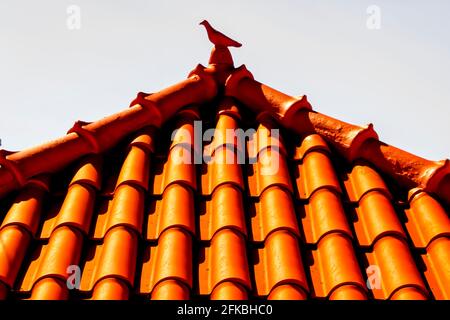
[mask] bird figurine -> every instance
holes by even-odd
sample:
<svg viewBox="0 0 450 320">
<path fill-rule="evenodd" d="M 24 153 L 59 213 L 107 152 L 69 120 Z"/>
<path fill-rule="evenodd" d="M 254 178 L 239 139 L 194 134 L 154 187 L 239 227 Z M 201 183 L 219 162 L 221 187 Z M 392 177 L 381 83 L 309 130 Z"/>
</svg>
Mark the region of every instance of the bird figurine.
<svg viewBox="0 0 450 320">
<path fill-rule="evenodd" d="M 222 33 L 214 29 L 207 20 L 203 20 L 199 25 L 203 25 L 206 29 L 209 40 L 216 46 L 219 47 L 240 47 L 243 45 L 242 44 L 228 37 Z"/>
</svg>

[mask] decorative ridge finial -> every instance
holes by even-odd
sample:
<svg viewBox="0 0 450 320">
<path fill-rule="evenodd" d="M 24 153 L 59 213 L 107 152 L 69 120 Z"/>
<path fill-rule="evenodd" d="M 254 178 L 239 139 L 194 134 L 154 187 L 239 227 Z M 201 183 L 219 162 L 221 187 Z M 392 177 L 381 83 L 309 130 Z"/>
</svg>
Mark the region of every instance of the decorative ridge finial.
<svg viewBox="0 0 450 320">
<path fill-rule="evenodd" d="M 208 38 L 214 45 L 214 47 L 211 53 L 209 64 L 224 64 L 233 66 L 233 60 L 230 52 L 228 47 L 241 47 L 242 44 L 232 39 L 220 32 L 213 28 L 207 20 L 204 20 L 199 24 L 204 26 L 207 32 Z"/>
<path fill-rule="evenodd" d="M 216 47 L 240 47 L 243 45 L 242 44 L 232 39 L 220 32 L 213 28 L 207 20 L 204 20 L 199 24 L 204 26 L 207 32 L 208 38 Z"/>
</svg>

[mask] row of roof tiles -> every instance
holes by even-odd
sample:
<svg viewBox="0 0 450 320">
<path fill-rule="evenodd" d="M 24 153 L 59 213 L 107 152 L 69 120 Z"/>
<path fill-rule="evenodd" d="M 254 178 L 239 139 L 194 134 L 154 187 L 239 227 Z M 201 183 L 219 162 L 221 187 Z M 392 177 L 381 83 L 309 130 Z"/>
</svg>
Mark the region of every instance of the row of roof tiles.
<svg viewBox="0 0 450 320">
<path fill-rule="evenodd" d="M 138 134 L 130 145 L 112 196 L 98 213 L 94 213 L 94 204 L 99 193 L 101 176 L 99 157 L 86 157 L 76 171 L 63 202 L 55 214 L 45 217 L 40 237 L 49 241 L 38 246 L 21 282 L 17 277 L 30 243 L 37 232 L 44 195 L 47 191 L 45 178 L 36 180 L 22 191 L 4 219 L 0 232 L 3 242 L 0 275 L 3 294 L 19 280 L 21 292 L 31 292 L 31 298 L 67 298 L 69 294 L 66 284 L 68 266 L 84 263 L 80 291 L 92 292 L 92 298 L 127 298 L 132 290 L 136 274 L 141 273 L 140 292 L 156 298 L 188 298 L 196 289 L 200 294 L 218 298 L 246 298 L 251 292 L 272 298 L 305 298 L 309 295 L 318 297 L 363 299 L 369 296 L 360 261 L 379 266 L 383 278 L 381 290 L 371 290 L 376 298 L 429 298 L 431 290 L 436 298 L 448 298 L 448 254 L 450 223 L 445 211 L 436 200 L 421 190 L 412 190 L 406 226 L 416 248 L 425 250 L 423 260 L 427 268 L 425 272 L 426 285 L 408 245 L 409 240 L 396 214 L 389 191 L 376 171 L 364 164 L 355 165 L 345 184 L 345 192 L 355 208 L 356 222 L 350 220 L 344 209 L 342 188 L 332 165 L 327 144 L 317 135 L 305 138 L 293 163 L 297 188 L 293 186 L 287 166 L 281 165 L 277 176 L 261 176 L 259 169 L 264 152 L 259 153 L 256 168 L 248 179 L 251 218 L 244 211 L 244 177 L 238 164 L 213 164 L 208 168 L 218 172 L 200 186 L 207 185 L 205 212 L 197 218 L 195 212 L 196 169 L 194 164 L 181 164 L 170 161 L 182 142 L 173 144 L 161 175 L 156 175 L 153 194 L 162 198 L 154 201 L 146 220 L 145 198 L 148 191 L 153 128 Z M 144 261 L 140 271 L 138 250 L 144 222 L 147 221 Z M 265 148 L 266 152 L 277 152 L 283 164 L 286 160 L 281 141 L 278 148 Z M 80 261 L 83 242 L 100 239 L 99 243 L 89 244 L 84 260 Z M 197 259 L 193 259 L 194 245 L 198 240 L 204 241 Z M 194 118 L 185 118 L 177 125 L 190 128 Z M 194 267 L 198 267 L 198 284 L 194 280 Z M 95 224 L 92 238 L 85 236 L 92 235 L 91 220 Z M 268 132 L 263 123 L 258 131 Z M 297 219 L 296 210 L 303 213 Z M 197 236 L 196 223 L 200 230 Z"/>
</svg>

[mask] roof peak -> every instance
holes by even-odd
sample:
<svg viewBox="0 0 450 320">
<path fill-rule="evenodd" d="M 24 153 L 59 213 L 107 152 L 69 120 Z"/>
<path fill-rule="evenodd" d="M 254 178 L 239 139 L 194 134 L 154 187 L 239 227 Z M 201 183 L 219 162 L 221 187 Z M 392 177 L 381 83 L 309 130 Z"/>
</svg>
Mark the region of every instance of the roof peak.
<svg viewBox="0 0 450 320">
<path fill-rule="evenodd" d="M 153 94 L 139 93 L 129 108 L 93 123 L 77 122 L 67 135 L 51 142 L 15 153 L 0 151 L 0 197 L 23 186 L 31 179 L 37 175 L 57 172 L 82 156 L 93 153 L 102 153 L 111 148 L 126 136 L 146 126 L 159 127 L 184 107 L 191 105 L 204 105 L 223 95 L 234 99 L 257 114 L 260 120 L 267 115 L 272 117 L 281 125 L 296 135 L 303 136 L 313 133 L 319 134 L 323 138 L 350 162 L 357 160 L 366 160 L 376 168 L 395 179 L 407 188 L 418 187 L 435 194 L 447 204 L 450 204 L 450 160 L 434 161 L 427 160 L 380 141 L 375 131 L 371 125 L 364 127 L 353 125 L 314 111 L 305 96 L 295 97 L 286 94 L 257 81 L 244 65 L 234 68 L 231 56 L 226 43 L 209 39 L 215 44 L 210 59 L 210 65 L 206 68 L 200 64 L 190 73 L 187 79 Z"/>
</svg>

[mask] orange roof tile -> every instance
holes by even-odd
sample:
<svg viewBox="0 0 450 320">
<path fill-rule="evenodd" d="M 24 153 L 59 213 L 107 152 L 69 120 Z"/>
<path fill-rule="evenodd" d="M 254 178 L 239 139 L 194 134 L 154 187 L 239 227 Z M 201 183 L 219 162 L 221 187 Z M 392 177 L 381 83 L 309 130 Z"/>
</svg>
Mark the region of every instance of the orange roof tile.
<svg viewBox="0 0 450 320">
<path fill-rule="evenodd" d="M 425 275 L 431 290 L 436 298 L 437 299 L 443 299 L 450 300 L 450 288 L 448 284 L 450 280 L 450 239 L 447 237 L 443 237 L 435 240 L 427 247 L 427 252 L 423 257 L 426 268 Z"/>
<path fill-rule="evenodd" d="M 246 243 L 242 234 L 235 230 L 226 228 L 217 232 L 211 240 L 210 245 L 206 247 L 201 251 L 200 255 L 198 271 L 199 277 L 199 294 L 204 295 L 208 295 L 215 291 L 218 284 L 225 282 L 229 282 L 232 284 L 239 284 L 248 290 L 251 288 L 248 263 L 247 264 Z"/>
<path fill-rule="evenodd" d="M 298 238 L 287 230 L 280 230 L 274 232 L 268 236 L 264 243 L 263 249 L 257 249 L 253 258 L 254 264 L 254 270 L 256 285 L 256 294 L 259 296 L 267 296 L 277 287 L 281 285 L 288 284 L 295 286 L 304 291 L 303 297 L 309 290 L 302 260 Z"/>
<path fill-rule="evenodd" d="M 204 211 L 200 213 L 199 220 L 199 239 L 203 241 L 210 241 L 217 232 L 225 228 L 236 230 L 247 236 L 245 211 L 243 201 L 242 191 L 233 185 L 231 184 L 224 184 L 217 187 L 211 196 L 211 199 L 201 203 L 200 205 Z"/>
<path fill-rule="evenodd" d="M 426 248 L 435 238 L 446 236 L 450 236 L 450 218 L 441 205 L 431 196 L 425 192 L 419 189 L 414 189 L 410 191 L 410 208 L 406 210 L 407 220 L 406 225 L 415 247 L 422 248 Z"/>
<path fill-rule="evenodd" d="M 312 258 L 310 270 L 314 289 L 314 295 L 318 297 L 327 297 L 332 298 L 336 289 L 344 291 L 333 297 L 351 296 L 351 299 L 366 299 L 366 285 L 363 278 L 352 243 L 349 237 L 341 233 L 330 233 L 321 239 L 317 245 L 317 249 L 312 251 Z"/>
<path fill-rule="evenodd" d="M 138 297 L 152 299 L 337 299 L 450 299 L 450 210 L 450 164 L 448 160 L 429 161 L 379 141 L 373 126 L 355 126 L 314 111 L 305 96 L 292 97 L 256 81 L 244 65 L 235 69 L 228 47 L 220 46 L 213 49 L 208 67 L 198 65 L 184 81 L 154 94 L 139 93 L 128 109 L 93 123 L 78 121 L 63 138 L 16 153 L 0 150 L 0 299 L 133 299 Z M 73 280 L 71 270 L 79 271 L 80 284 Z"/>
<path fill-rule="evenodd" d="M 252 209 L 252 214 L 251 218 L 253 241 L 258 242 L 263 242 L 269 234 L 278 230 L 287 230 L 300 237 L 299 227 L 293 202 L 292 196 L 289 191 L 278 186 L 272 186 L 264 190 Z M 283 215 L 279 213 L 283 211 Z"/>
<path fill-rule="evenodd" d="M 328 189 L 318 189 L 311 197 L 308 203 L 304 204 L 304 209 L 298 207 L 301 213 L 303 209 L 305 214 L 302 218 L 303 231 L 305 235 L 305 242 L 309 244 L 317 244 L 321 238 L 330 233 L 336 232 L 337 233 L 347 234 L 349 237 L 353 237 L 352 231 L 350 229 L 345 212 L 340 199 L 340 195 Z"/>
<path fill-rule="evenodd" d="M 157 298 L 162 296 L 166 299 L 186 299 L 190 297 L 193 284 L 193 267 L 192 258 L 193 254 L 192 237 L 187 231 L 181 228 L 174 227 L 168 229 L 161 234 L 156 245 L 149 245 L 145 248 L 140 281 L 140 293 L 150 293 L 152 297 L 156 294 Z M 166 288 L 166 281 L 171 289 Z M 153 291 L 159 287 L 156 293 Z M 177 282 L 173 283 L 174 279 Z M 175 286 L 177 289 L 173 290 Z"/>
<path fill-rule="evenodd" d="M 416 264 L 405 240 L 391 236 L 384 236 L 374 244 L 373 251 L 366 255 L 370 264 L 378 266 L 380 270 L 381 282 L 381 288 L 372 290 L 375 298 L 392 299 L 396 299 L 402 297 L 403 293 L 399 295 L 397 291 L 409 291 L 412 296 L 407 299 L 427 299 L 428 295 L 428 291 L 425 286 Z M 414 294 L 410 291 L 414 289 Z"/>
</svg>

